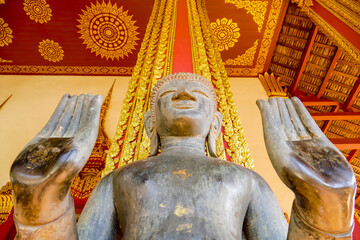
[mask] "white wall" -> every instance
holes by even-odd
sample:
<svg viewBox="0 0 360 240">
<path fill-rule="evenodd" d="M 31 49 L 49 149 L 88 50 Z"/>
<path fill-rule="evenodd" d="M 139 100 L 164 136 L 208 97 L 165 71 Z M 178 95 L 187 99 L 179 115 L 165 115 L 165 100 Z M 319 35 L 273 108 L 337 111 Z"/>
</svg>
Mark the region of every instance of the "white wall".
<svg viewBox="0 0 360 240">
<path fill-rule="evenodd" d="M 0 111 L 0 187 L 9 181 L 9 171 L 11 164 L 24 145 L 28 142 L 40 131 L 51 115 L 57 105 L 63 94 L 67 93 L 74 94 L 89 93 L 106 95 L 111 86 L 114 79 L 117 79 L 114 89 L 105 125 L 106 132 L 112 140 L 115 133 L 123 100 L 126 94 L 129 77 L 61 76 L 36 76 L 0 75 L 0 104 L 10 95 L 14 94 Z M 293 197 L 292 193 L 284 186 L 274 171 L 268 158 L 263 140 L 261 118 L 255 102 L 259 98 L 267 98 L 266 94 L 257 78 L 239 78 L 237 79 L 230 79 L 230 83 L 235 96 L 235 100 L 249 146 L 251 154 L 254 160 L 255 169 L 269 184 L 275 193 L 283 210 L 289 214 Z"/>
</svg>

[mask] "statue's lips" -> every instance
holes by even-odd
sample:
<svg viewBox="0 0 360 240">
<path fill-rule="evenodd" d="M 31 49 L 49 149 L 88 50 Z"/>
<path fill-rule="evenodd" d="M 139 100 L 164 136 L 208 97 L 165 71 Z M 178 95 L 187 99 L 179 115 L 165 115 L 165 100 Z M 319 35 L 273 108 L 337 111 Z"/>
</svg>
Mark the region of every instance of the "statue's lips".
<svg viewBox="0 0 360 240">
<path fill-rule="evenodd" d="M 176 109 L 192 109 L 197 107 L 197 103 L 195 101 L 189 100 L 185 100 L 181 101 L 177 101 L 172 103 L 171 106 Z"/>
</svg>

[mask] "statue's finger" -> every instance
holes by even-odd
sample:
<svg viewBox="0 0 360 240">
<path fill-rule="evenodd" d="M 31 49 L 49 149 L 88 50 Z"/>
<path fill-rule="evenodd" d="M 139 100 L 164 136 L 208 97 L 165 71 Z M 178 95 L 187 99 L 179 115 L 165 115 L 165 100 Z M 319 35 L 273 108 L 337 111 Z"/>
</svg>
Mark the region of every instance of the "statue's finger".
<svg viewBox="0 0 360 240">
<path fill-rule="evenodd" d="M 84 98 L 84 102 L 82 108 L 80 123 L 79 122 L 78 130 L 82 129 L 85 123 L 88 110 L 89 105 L 91 100 L 93 99 L 94 95 L 92 94 L 87 94 Z"/>
<path fill-rule="evenodd" d="M 288 98 L 286 98 L 285 101 L 287 108 L 291 118 L 291 120 L 293 123 L 293 125 L 300 139 L 311 139 L 311 135 L 310 134 L 306 129 L 301 120 L 298 114 L 293 105 L 293 102 Z"/>
<path fill-rule="evenodd" d="M 303 123 L 306 127 L 307 129 L 313 137 L 321 137 L 325 136 L 321 130 L 313 119 L 310 114 L 302 103 L 297 97 L 294 97 L 291 99 L 294 104 L 294 106 L 298 113 Z"/>
<path fill-rule="evenodd" d="M 60 119 L 63 114 L 66 107 L 70 98 L 70 96 L 69 94 L 65 94 L 60 101 L 57 107 L 49 120 L 45 126 L 38 134 L 36 137 L 39 138 L 46 138 L 51 136 L 51 135 L 54 131 Z"/>
<path fill-rule="evenodd" d="M 76 135 L 73 141 L 73 146 L 78 150 L 79 154 L 78 158 L 74 161 L 79 161 L 74 163 L 81 169 L 83 165 L 89 157 L 96 141 L 97 136 L 99 127 L 100 114 L 103 98 L 100 94 L 91 99 L 85 118 L 85 121 L 83 126 Z"/>
<path fill-rule="evenodd" d="M 51 136 L 52 137 L 61 137 L 64 135 L 68 128 L 73 115 L 77 99 L 77 96 L 72 96 L 68 102 L 68 103 L 62 116 L 59 122 Z"/>
<path fill-rule="evenodd" d="M 261 99 L 256 102 L 259 108 L 261 113 L 263 126 L 264 130 L 265 139 L 267 139 L 271 141 L 277 141 L 280 139 L 287 140 L 287 139 L 286 135 L 280 135 L 281 131 L 278 127 L 273 111 L 270 105 L 267 101 Z M 285 139 L 282 138 L 286 137 L 285 138 Z"/>
<path fill-rule="evenodd" d="M 67 130 L 65 134 L 64 133 L 64 137 L 73 137 L 77 131 L 79 126 L 80 121 L 82 112 L 82 108 L 84 103 L 85 94 L 81 94 L 77 99 L 77 100 L 71 121 Z"/>
<path fill-rule="evenodd" d="M 269 103 L 272 109 L 273 115 L 275 119 L 276 125 L 278 129 L 278 134 L 280 134 L 283 139 L 287 139 L 287 137 L 282 126 L 282 124 L 280 116 L 278 104 L 276 98 L 271 97 L 270 99 L 269 97 Z"/>
<path fill-rule="evenodd" d="M 300 138 L 297 133 L 291 120 L 290 115 L 284 100 L 283 98 L 277 98 L 277 100 L 279 108 L 280 116 L 283 127 L 284 130 L 289 140 L 292 141 L 300 140 Z"/>
</svg>

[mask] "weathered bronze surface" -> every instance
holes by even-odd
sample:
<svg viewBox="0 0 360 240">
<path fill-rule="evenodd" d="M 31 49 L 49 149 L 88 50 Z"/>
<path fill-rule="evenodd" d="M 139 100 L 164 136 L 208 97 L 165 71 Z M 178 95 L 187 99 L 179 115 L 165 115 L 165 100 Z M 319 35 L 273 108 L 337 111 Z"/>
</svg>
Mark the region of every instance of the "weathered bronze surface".
<svg viewBox="0 0 360 240">
<path fill-rule="evenodd" d="M 127 165 L 112 172 L 102 179 L 89 198 L 76 227 L 69 187 L 72 179 L 86 161 L 96 138 L 97 124 L 101 100 L 95 97 L 90 104 L 90 113 L 74 114 L 83 104 L 66 96 L 43 131 L 23 150 L 13 165 L 11 175 L 14 189 L 15 209 L 14 217 L 17 224 L 19 238 L 28 239 L 118 239 L 119 235 L 126 239 L 287 239 L 316 239 L 351 238 L 354 194 L 356 188 L 354 175 L 350 166 L 338 150 L 327 140 L 298 99 L 272 99 L 258 102 L 263 117 L 264 133 L 269 155 L 276 171 L 287 186 L 295 192 L 295 198 L 289 231 L 288 226 L 278 203 L 267 183 L 257 174 L 251 170 L 229 162 L 217 159 L 213 143 L 220 132 L 221 114 L 217 112 L 214 91 L 205 79 L 189 74 L 193 79 L 179 79 L 179 75 L 175 75 L 168 81 L 163 81 L 154 87 L 151 109 L 144 117 L 145 127 L 151 141 L 151 153 L 148 158 Z M 81 124 L 84 116 L 89 116 L 87 123 Z M 206 146 L 212 158 L 205 155 Z M 79 121 L 68 115 L 79 116 Z M 79 127 L 73 127 L 74 122 L 78 122 Z M 55 134 L 61 129 L 62 135 Z M 34 158 L 39 157 L 39 164 Z"/>
</svg>

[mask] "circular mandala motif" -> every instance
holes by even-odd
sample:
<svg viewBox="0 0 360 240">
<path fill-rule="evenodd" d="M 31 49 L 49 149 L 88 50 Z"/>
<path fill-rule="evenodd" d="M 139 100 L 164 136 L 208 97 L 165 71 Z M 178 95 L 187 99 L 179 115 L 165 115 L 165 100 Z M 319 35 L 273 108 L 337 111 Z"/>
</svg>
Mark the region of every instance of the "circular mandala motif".
<svg viewBox="0 0 360 240">
<path fill-rule="evenodd" d="M 52 41 L 54 40 L 47 39 L 40 42 L 39 41 L 39 46 L 38 46 L 40 54 L 44 57 L 44 59 L 49 61 L 52 62 L 58 62 L 62 60 L 64 56 L 64 52 L 59 44 L 59 43 Z"/>
<path fill-rule="evenodd" d="M 80 14 L 79 24 L 78 26 L 80 30 L 79 33 L 81 34 L 80 39 L 84 39 L 83 43 L 90 49 L 102 58 L 105 57 L 108 61 L 109 57 L 112 60 L 122 58 L 122 59 L 134 50 L 135 50 L 136 40 L 140 40 L 136 36 L 139 34 L 136 30 L 135 21 L 132 21 L 132 16 L 127 14 L 127 11 L 123 11 L 122 7 L 118 8 L 116 4 L 111 5 L 110 1 L 107 5 L 104 1 L 101 5 L 98 1 L 95 5 L 93 4 L 85 10 L 83 10 L 83 14 Z"/>
<path fill-rule="evenodd" d="M 233 22 L 232 19 L 228 19 L 224 17 L 220 20 L 221 19 L 217 19 L 216 22 L 212 22 L 211 25 L 218 47 L 219 51 L 227 50 L 232 47 L 234 47 L 235 43 L 238 42 L 238 38 L 240 37 L 240 33 L 239 32 L 240 28 L 238 28 L 237 23 Z"/>
<path fill-rule="evenodd" d="M 13 38 L 12 34 L 12 30 L 8 25 L 3 19 L 4 18 L 0 18 L 0 47 L 7 46 L 11 43 L 12 43 L 12 38 Z"/>
<path fill-rule="evenodd" d="M 24 10 L 31 20 L 34 20 L 35 22 L 44 23 L 51 20 L 52 15 L 51 13 L 52 11 L 50 7 L 46 2 L 46 0 L 24 0 Z"/>
</svg>

